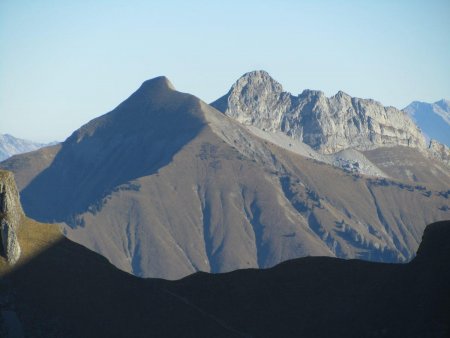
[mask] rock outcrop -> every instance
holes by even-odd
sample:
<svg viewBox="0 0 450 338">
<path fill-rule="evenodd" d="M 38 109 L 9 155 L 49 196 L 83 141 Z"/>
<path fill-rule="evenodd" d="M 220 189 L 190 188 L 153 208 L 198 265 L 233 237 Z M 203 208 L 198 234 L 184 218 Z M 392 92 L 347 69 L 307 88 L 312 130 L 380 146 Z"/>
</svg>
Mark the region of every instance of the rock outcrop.
<svg viewBox="0 0 450 338">
<path fill-rule="evenodd" d="M 432 139 L 429 144 L 429 153 L 434 157 L 441 161 L 450 166 L 450 148 L 444 144 L 441 143 L 433 139 Z"/>
<path fill-rule="evenodd" d="M 321 153 L 329 154 L 348 148 L 354 148 L 360 150 L 368 150 L 383 146 L 405 146 L 423 149 L 427 148 L 426 141 L 420 130 L 406 113 L 393 107 L 385 107 L 374 100 L 355 98 L 341 91 L 331 98 L 327 98 L 322 91 L 304 90 L 300 95 L 296 96 L 284 91 L 281 85 L 263 71 L 255 71 L 246 74 L 237 81 L 226 95 L 212 103 L 214 107 L 242 123 L 270 131 L 281 131 L 295 139 L 302 141 Z"/>
<path fill-rule="evenodd" d="M 23 216 L 23 211 L 20 202 L 19 197 L 14 178 L 12 173 L 5 171 L 0 171 L 0 225 L 1 247 L 1 253 L 7 260 L 11 264 L 16 263 L 20 256 L 21 251 L 17 236 L 17 230 L 20 225 L 20 222 Z"/>
</svg>

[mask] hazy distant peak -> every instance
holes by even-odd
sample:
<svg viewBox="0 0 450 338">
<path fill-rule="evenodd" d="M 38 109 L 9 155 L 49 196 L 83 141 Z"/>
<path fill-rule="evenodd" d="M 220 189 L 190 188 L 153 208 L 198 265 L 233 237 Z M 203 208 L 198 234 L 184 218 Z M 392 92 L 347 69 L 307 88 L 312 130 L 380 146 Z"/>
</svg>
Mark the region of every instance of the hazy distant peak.
<svg viewBox="0 0 450 338">
<path fill-rule="evenodd" d="M 13 155 L 32 151 L 51 144 L 39 143 L 23 139 L 17 138 L 9 134 L 0 134 L 0 162 L 7 158 Z"/>
<path fill-rule="evenodd" d="M 442 99 L 433 103 L 414 101 L 405 108 L 403 110 L 412 117 L 427 137 L 431 139 L 435 139 L 444 144 L 450 147 L 450 100 Z"/>
<path fill-rule="evenodd" d="M 450 112 L 450 100 L 442 99 L 434 103 L 442 109 L 448 112 Z"/>
</svg>

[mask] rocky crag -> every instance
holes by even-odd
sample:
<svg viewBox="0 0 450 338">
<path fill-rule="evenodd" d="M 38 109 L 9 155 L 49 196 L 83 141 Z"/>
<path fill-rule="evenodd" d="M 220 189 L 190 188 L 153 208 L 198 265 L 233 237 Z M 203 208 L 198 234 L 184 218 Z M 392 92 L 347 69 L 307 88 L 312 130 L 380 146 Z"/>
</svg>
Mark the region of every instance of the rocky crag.
<svg viewBox="0 0 450 338">
<path fill-rule="evenodd" d="M 282 132 L 294 139 L 303 142 L 322 154 L 331 154 L 349 148 L 365 151 L 383 147 L 405 146 L 417 149 L 424 153 L 448 163 L 441 155 L 440 147 L 435 144 L 430 147 L 421 131 L 407 113 L 392 107 L 386 107 L 374 100 L 355 98 L 341 91 L 331 97 L 326 97 L 323 92 L 315 90 L 305 90 L 297 96 L 283 90 L 282 86 L 265 71 L 254 71 L 245 74 L 235 82 L 227 94 L 211 104 L 220 111 L 246 125 L 250 125 L 269 132 Z"/>
<path fill-rule="evenodd" d="M 20 222 L 23 216 L 23 213 L 13 174 L 6 171 L 0 171 L 0 219 L 1 253 L 7 260 L 10 264 L 14 264 L 19 259 L 21 251 L 17 236 L 17 230 L 20 225 Z"/>
</svg>

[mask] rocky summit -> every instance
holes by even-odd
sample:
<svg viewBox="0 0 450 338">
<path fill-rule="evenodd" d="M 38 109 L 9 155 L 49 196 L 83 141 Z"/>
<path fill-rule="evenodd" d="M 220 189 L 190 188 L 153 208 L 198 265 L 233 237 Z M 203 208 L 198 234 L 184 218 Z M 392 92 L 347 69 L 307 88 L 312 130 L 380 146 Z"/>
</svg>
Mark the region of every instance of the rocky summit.
<svg viewBox="0 0 450 338">
<path fill-rule="evenodd" d="M 322 153 L 328 154 L 349 148 L 354 148 L 360 150 L 368 150 L 383 146 L 403 146 L 426 149 L 427 144 L 420 130 L 406 113 L 393 107 L 386 107 L 371 99 L 365 99 L 355 98 L 341 91 L 331 97 L 326 97 L 323 92 L 314 90 L 304 90 L 300 95 L 296 96 L 283 90 L 282 86 L 265 71 L 254 71 L 245 74 L 235 82 L 227 94 L 211 104 L 216 108 L 242 123 L 270 131 L 281 131 L 295 139 L 303 142 Z"/>
</svg>

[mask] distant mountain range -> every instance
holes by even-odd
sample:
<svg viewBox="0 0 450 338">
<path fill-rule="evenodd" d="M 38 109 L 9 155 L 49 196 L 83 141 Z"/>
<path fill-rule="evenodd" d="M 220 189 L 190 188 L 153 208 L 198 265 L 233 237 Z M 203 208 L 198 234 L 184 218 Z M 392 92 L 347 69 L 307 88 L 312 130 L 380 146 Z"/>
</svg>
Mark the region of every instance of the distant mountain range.
<svg viewBox="0 0 450 338">
<path fill-rule="evenodd" d="M 404 109 L 414 120 L 428 138 L 436 140 L 450 147 L 450 101 L 443 99 L 434 103 L 430 103 L 415 101 L 413 102 Z"/>
<path fill-rule="evenodd" d="M 50 145 L 56 144 L 56 141 L 49 144 L 39 143 L 14 137 L 14 136 L 7 134 L 0 134 L 0 162 L 14 155 L 29 152 Z"/>
<path fill-rule="evenodd" d="M 112 111 L 91 121 L 77 130 L 62 144 L 17 156 L 3 162 L 0 166 L 15 173 L 26 215 L 40 221 L 62 223 L 66 236 L 105 256 L 116 266 L 138 276 L 176 279 L 197 271 L 224 272 L 245 268 L 267 268 L 289 259 L 306 256 L 327 256 L 389 262 L 409 261 L 415 254 L 425 225 L 435 221 L 450 218 L 450 174 L 447 148 L 431 147 L 407 113 L 371 100 L 358 99 L 341 92 L 330 98 L 317 91 L 307 90 L 297 96 L 284 92 L 281 86 L 264 71 L 246 73 L 237 81 L 226 95 L 210 105 L 191 95 L 178 92 L 166 77 L 160 77 L 144 82 L 139 89 Z"/>
</svg>

